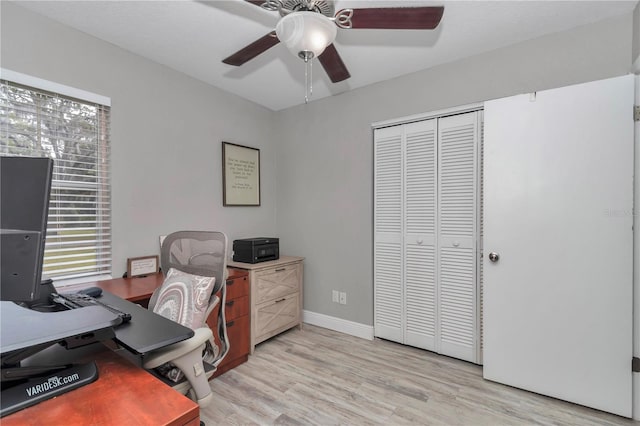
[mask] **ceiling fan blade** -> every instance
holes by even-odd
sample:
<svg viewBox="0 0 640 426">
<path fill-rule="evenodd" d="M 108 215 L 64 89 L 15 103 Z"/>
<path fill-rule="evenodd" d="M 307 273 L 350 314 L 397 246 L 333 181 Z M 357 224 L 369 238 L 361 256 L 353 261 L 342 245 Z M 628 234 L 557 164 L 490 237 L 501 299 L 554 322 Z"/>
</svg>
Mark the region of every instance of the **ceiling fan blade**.
<svg viewBox="0 0 640 426">
<path fill-rule="evenodd" d="M 434 29 L 438 26 L 443 14 L 444 6 L 437 6 L 435 7 L 403 7 L 381 8 L 354 9 L 350 18 L 351 24 L 351 28 L 370 29 L 414 29 L 418 30 L 427 29 Z M 340 17 L 348 15 L 348 9 L 344 9 L 336 13 L 336 22 L 339 27 L 343 27 L 340 23 Z"/>
<path fill-rule="evenodd" d="M 223 63 L 236 66 L 240 66 L 264 52 L 279 43 L 279 41 L 274 30 L 266 35 L 257 40 L 223 60 Z"/>
<path fill-rule="evenodd" d="M 318 59 L 333 83 L 336 83 L 348 79 L 350 74 L 333 44 L 330 44 L 318 58 Z"/>
</svg>

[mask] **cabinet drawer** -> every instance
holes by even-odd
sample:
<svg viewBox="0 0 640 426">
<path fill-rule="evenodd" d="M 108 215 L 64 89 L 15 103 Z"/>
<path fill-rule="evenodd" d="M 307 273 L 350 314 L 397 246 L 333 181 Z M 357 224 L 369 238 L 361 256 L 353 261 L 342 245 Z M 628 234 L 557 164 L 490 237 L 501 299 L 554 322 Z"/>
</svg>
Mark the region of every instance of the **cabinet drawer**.
<svg viewBox="0 0 640 426">
<path fill-rule="evenodd" d="M 296 292 L 285 297 L 269 302 L 257 307 L 254 330 L 257 342 L 270 337 L 279 332 L 299 323 L 300 314 L 299 299 L 299 293 Z"/>
<path fill-rule="evenodd" d="M 227 335 L 229 339 L 230 345 L 229 351 L 219 366 L 223 366 L 225 363 L 230 362 L 241 356 L 248 354 L 250 350 L 249 316 L 247 315 L 231 320 L 227 319 Z"/>
<path fill-rule="evenodd" d="M 248 295 L 249 293 L 249 281 L 247 276 L 244 276 L 233 279 L 228 279 L 226 282 L 227 293 L 226 296 L 227 300 L 229 300 Z"/>
<path fill-rule="evenodd" d="M 227 321 L 232 320 L 241 316 L 248 315 L 249 313 L 249 296 L 243 296 L 231 300 L 227 299 L 225 306 L 225 316 Z"/>
<path fill-rule="evenodd" d="M 267 270 L 257 272 L 255 275 L 255 281 L 256 294 L 255 305 L 272 300 L 281 298 L 289 294 L 299 291 L 301 279 L 301 268 L 299 264 L 290 264 Z"/>
</svg>

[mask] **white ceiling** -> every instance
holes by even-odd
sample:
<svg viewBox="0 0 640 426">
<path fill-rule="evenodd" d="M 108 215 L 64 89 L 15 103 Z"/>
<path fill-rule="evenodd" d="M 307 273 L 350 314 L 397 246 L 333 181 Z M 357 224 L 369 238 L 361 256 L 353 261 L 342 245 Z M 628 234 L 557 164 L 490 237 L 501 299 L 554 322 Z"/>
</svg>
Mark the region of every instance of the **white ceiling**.
<svg viewBox="0 0 640 426">
<path fill-rule="evenodd" d="M 221 60 L 274 29 L 279 17 L 278 12 L 270 12 L 242 0 L 197 1 L 175 0 L 171 1 L 17 1 L 21 6 L 198 79 L 274 110 L 278 110 L 304 103 L 304 63 L 279 44 L 239 68 L 221 63 Z M 313 100 L 329 96 L 519 42 L 631 12 L 638 1 L 430 1 L 336 0 L 336 9 L 370 7 L 444 5 L 445 10 L 440 26 L 434 31 L 360 30 L 339 29 L 335 45 L 351 74 L 351 79 L 335 84 L 331 83 L 321 66 L 315 61 L 313 71 Z"/>
</svg>

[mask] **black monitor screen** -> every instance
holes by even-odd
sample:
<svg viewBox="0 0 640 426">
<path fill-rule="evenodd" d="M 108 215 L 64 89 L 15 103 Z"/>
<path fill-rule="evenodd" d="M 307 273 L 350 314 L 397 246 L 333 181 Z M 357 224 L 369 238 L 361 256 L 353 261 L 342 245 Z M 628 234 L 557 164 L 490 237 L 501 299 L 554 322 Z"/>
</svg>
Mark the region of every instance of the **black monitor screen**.
<svg viewBox="0 0 640 426">
<path fill-rule="evenodd" d="M 16 157 L 0 156 L 0 300 L 21 301 L 32 301 L 38 298 L 42 274 L 42 267 L 53 166 L 53 160 L 46 158 Z"/>
</svg>

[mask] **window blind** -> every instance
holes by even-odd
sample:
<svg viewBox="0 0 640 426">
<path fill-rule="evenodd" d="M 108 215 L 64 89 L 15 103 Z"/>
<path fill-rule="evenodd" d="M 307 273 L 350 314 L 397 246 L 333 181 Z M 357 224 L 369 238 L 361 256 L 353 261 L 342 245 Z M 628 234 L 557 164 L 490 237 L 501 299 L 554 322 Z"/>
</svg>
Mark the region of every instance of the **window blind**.
<svg viewBox="0 0 640 426">
<path fill-rule="evenodd" d="M 109 274 L 111 267 L 110 159 L 110 107 L 93 102 L 77 99 L 0 79 L 0 155 L 47 157 L 54 159 L 54 167 L 50 201 L 43 270 L 44 275 L 58 279 Z"/>
</svg>

